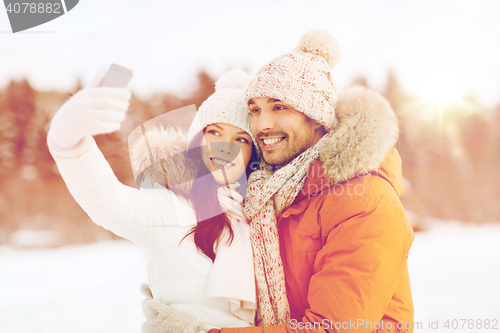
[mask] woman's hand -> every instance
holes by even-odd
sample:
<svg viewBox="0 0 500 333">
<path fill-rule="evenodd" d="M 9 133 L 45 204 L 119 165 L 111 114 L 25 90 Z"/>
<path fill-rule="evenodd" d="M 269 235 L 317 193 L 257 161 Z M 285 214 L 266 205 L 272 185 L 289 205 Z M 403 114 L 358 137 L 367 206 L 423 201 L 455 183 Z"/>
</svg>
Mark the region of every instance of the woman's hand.
<svg viewBox="0 0 500 333">
<path fill-rule="evenodd" d="M 121 88 L 99 87 L 99 86 L 105 74 L 100 74 L 86 87 L 78 92 L 62 105 L 53 118 L 51 123 L 50 132 L 53 141 L 59 148 L 68 149 L 75 147 L 84 137 L 113 132 L 119 129 L 128 109 L 131 92 L 125 88 Z"/>
<path fill-rule="evenodd" d="M 175 309 L 164 303 L 153 299 L 151 291 L 148 285 L 144 284 L 141 287 L 141 291 L 146 298 L 143 300 L 142 307 L 146 320 L 141 327 L 142 333 L 155 333 L 160 332 L 183 333 L 204 333 L 208 332 L 210 328 L 206 326 L 201 322 L 180 311 Z"/>
<path fill-rule="evenodd" d="M 217 191 L 219 202 L 224 213 L 228 214 L 233 218 L 237 220 L 243 221 L 246 223 L 247 221 L 243 213 L 243 208 L 242 204 L 243 202 L 243 198 L 235 189 L 240 186 L 239 183 L 234 183 L 229 185 L 229 187 L 223 186 L 218 187 Z"/>
</svg>

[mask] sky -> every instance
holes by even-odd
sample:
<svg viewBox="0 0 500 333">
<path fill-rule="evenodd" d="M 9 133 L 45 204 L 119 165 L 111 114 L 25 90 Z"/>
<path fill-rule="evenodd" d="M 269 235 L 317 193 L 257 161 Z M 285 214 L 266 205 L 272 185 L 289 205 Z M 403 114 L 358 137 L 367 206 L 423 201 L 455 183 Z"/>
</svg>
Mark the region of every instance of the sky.
<svg viewBox="0 0 500 333">
<path fill-rule="evenodd" d="M 321 28 L 329 31 L 340 41 L 341 61 L 332 71 L 335 84 L 340 88 L 350 85 L 355 78 L 362 75 L 366 77 L 370 86 L 381 91 L 384 87 L 388 71 L 393 69 L 404 90 L 413 95 L 439 103 L 450 102 L 471 95 L 487 108 L 500 104 L 500 1 L 494 0 L 398 0 L 389 0 L 235 1 L 217 0 L 213 1 L 99 0 L 80 0 L 77 6 L 66 14 L 52 21 L 25 31 L 12 34 L 5 8 L 0 7 L 0 89 L 11 80 L 26 77 L 35 88 L 45 90 L 55 89 L 68 91 L 74 88 L 78 78 L 86 85 L 98 72 L 106 71 L 111 63 L 116 63 L 134 70 L 134 77 L 129 87 L 135 93 L 145 98 L 156 92 L 188 93 L 196 88 L 196 75 L 202 68 L 215 78 L 232 68 L 242 68 L 253 74 L 268 61 L 295 48 L 302 34 L 312 29 Z"/>
</svg>

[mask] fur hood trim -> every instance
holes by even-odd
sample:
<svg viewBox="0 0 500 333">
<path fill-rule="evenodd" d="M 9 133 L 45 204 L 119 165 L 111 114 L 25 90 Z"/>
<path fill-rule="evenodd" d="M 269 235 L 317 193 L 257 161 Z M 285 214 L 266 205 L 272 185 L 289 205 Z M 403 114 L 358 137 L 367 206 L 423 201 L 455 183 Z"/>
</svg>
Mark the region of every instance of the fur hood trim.
<svg viewBox="0 0 500 333">
<path fill-rule="evenodd" d="M 151 185 L 155 182 L 163 186 L 174 187 L 179 192 L 183 194 L 188 194 L 191 187 L 192 180 L 196 177 L 199 163 L 190 158 L 186 151 L 187 143 L 187 133 L 179 129 L 170 127 L 165 128 L 161 126 L 149 128 L 145 135 L 142 135 L 130 146 L 129 151 L 133 173 L 137 176 L 136 182 L 139 186 L 145 180 L 151 182 Z"/>
<path fill-rule="evenodd" d="M 339 98 L 335 108 L 335 112 L 338 123 L 332 130 L 332 135 L 320 151 L 320 159 L 323 163 L 328 181 L 334 184 L 348 180 L 359 174 L 366 173 L 379 167 L 388 153 L 393 148 L 397 141 L 399 133 L 397 118 L 388 101 L 378 93 L 361 86 L 353 86 L 339 92 Z"/>
</svg>

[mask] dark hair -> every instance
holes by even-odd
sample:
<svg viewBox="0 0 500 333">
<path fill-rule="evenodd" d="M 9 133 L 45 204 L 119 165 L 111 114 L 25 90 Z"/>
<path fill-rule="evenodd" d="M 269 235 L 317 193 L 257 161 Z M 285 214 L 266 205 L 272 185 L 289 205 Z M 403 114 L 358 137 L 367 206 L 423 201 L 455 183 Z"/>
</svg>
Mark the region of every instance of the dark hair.
<svg viewBox="0 0 500 333">
<path fill-rule="evenodd" d="M 228 216 L 223 212 L 219 202 L 217 190 L 220 185 L 215 180 L 213 176 L 207 177 L 203 177 L 211 173 L 206 167 L 202 159 L 200 143 L 203 135 L 203 130 L 195 137 L 188 153 L 192 159 L 199 163 L 198 172 L 196 179 L 194 179 L 189 198 L 194 207 L 196 217 L 198 222 L 196 226 L 192 228 L 181 241 L 193 233 L 196 247 L 213 261 L 215 260 L 215 253 L 214 249 L 218 243 L 224 230 L 227 229 L 229 233 L 228 245 L 232 242 L 234 235 Z M 238 181 L 241 185 L 237 190 L 244 198 L 246 192 L 247 177 L 254 169 L 257 156 L 254 144 L 252 142 L 252 156 L 247 166 L 246 171 Z"/>
</svg>

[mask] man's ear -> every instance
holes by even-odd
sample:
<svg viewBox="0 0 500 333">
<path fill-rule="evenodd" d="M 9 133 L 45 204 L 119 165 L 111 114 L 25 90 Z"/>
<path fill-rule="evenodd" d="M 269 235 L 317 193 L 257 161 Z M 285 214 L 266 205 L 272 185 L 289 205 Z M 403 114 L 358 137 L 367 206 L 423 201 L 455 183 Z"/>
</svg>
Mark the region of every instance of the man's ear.
<svg viewBox="0 0 500 333">
<path fill-rule="evenodd" d="M 322 124 L 315 120 L 311 118 L 309 118 L 310 124 L 310 125 L 313 129 L 314 130 L 316 131 L 318 128 L 323 128 L 319 131 L 325 132 L 324 126 Z"/>
<path fill-rule="evenodd" d="M 322 136 L 326 134 L 327 132 L 324 126 L 320 124 L 320 126 L 318 126 L 315 130 L 315 132 L 319 133 Z"/>
</svg>

